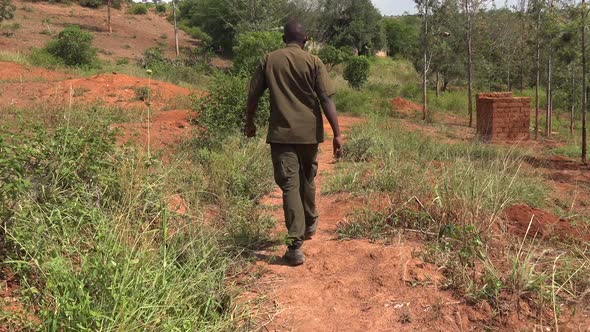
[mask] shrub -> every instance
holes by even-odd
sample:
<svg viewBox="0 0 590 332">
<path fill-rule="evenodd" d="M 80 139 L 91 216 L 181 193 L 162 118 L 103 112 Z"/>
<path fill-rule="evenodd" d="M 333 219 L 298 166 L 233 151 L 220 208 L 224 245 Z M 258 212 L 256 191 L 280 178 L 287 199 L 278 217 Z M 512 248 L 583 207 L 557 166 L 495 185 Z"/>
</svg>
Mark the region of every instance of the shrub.
<svg viewBox="0 0 590 332">
<path fill-rule="evenodd" d="M 350 86 L 358 90 L 368 82 L 369 73 L 370 69 L 370 64 L 367 58 L 362 56 L 356 57 L 356 56 L 350 58 L 347 62 L 343 75 L 345 80 L 347 80 Z"/>
<path fill-rule="evenodd" d="M 206 44 L 211 44 L 212 40 L 212 38 L 198 27 L 190 27 L 186 25 L 181 25 L 180 28 L 181 29 L 187 33 L 193 38 L 201 41 L 205 43 Z"/>
<path fill-rule="evenodd" d="M 93 35 L 89 32 L 81 30 L 78 26 L 69 26 L 59 33 L 56 39 L 47 44 L 46 49 L 48 53 L 62 60 L 67 66 L 75 66 L 90 65 L 94 63 L 96 59 L 96 51 L 92 46 Z"/>
<path fill-rule="evenodd" d="M 49 53 L 44 47 L 43 49 L 33 49 L 28 57 L 29 62 L 35 66 L 53 69 L 64 65 L 63 60 Z"/>
<path fill-rule="evenodd" d="M 138 87 L 134 88 L 135 98 L 137 100 L 141 101 L 145 101 L 149 100 L 151 91 L 152 90 L 148 87 L 144 86 L 142 87 Z"/>
<path fill-rule="evenodd" d="M 0 0 L 0 23 L 1 23 L 5 20 L 9 20 L 13 18 L 14 17 L 14 13 L 17 7 L 13 5 L 10 0 Z"/>
<path fill-rule="evenodd" d="M 164 4 L 157 4 L 155 7 L 155 12 L 161 14 L 166 13 L 167 9 L 166 5 Z"/>
<path fill-rule="evenodd" d="M 342 52 L 333 46 L 329 45 L 325 45 L 318 53 L 318 56 L 327 67 L 328 70 L 330 71 L 337 65 L 343 62 L 343 56 Z"/>
<path fill-rule="evenodd" d="M 234 69 L 239 72 L 243 72 L 249 74 L 253 73 L 264 55 L 280 48 L 283 47 L 282 34 L 278 32 L 249 32 L 238 35 L 237 39 L 237 43 L 233 50 L 235 56 L 234 63 Z"/>
<path fill-rule="evenodd" d="M 206 129 L 206 133 L 204 133 L 202 138 L 204 144 L 219 144 L 227 137 L 240 131 L 244 124 L 247 95 L 247 88 L 249 79 L 246 75 L 234 74 L 217 74 L 210 85 L 209 95 L 196 97 L 194 98 L 193 105 L 194 110 L 198 112 L 199 116 L 196 120 L 198 125 Z M 268 98 L 266 97 L 260 102 L 258 112 L 256 118 L 256 124 L 261 127 L 267 124 L 269 113 L 269 109 Z"/>
<path fill-rule="evenodd" d="M 128 9 L 128 13 L 130 14 L 137 15 L 146 15 L 148 12 L 148 8 L 145 4 L 139 3 L 135 4 L 134 4 Z"/>
<path fill-rule="evenodd" d="M 101 7 L 104 3 L 103 0 L 79 0 L 79 2 L 80 6 L 92 8 L 97 8 Z"/>
</svg>

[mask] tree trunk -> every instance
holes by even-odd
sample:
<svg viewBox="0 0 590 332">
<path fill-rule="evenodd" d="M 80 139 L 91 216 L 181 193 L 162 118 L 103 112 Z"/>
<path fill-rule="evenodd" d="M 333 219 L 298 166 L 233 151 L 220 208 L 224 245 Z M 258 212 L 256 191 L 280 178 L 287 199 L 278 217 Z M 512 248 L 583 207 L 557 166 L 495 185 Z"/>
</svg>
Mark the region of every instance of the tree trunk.
<svg viewBox="0 0 590 332">
<path fill-rule="evenodd" d="M 582 82 L 583 86 L 582 89 L 583 93 L 582 100 L 582 160 L 585 164 L 587 161 L 587 130 L 586 126 L 587 106 L 587 75 L 586 52 L 586 27 L 587 11 L 584 5 L 586 0 L 582 0 L 583 8 L 585 12 L 583 16 L 582 37 Z"/>
<path fill-rule="evenodd" d="M 437 70 L 436 75 L 436 97 L 438 98 L 440 95 L 440 74 Z"/>
<path fill-rule="evenodd" d="M 179 57 L 180 52 L 179 51 L 178 31 L 177 26 L 177 21 L 176 4 L 176 0 L 172 0 L 173 7 L 173 11 L 174 29 L 175 47 L 176 57 Z"/>
<path fill-rule="evenodd" d="M 107 19 L 108 31 L 110 35 L 112 32 L 112 23 L 111 14 L 112 0 L 108 0 L 107 3 Z"/>
<path fill-rule="evenodd" d="M 469 123 L 469 127 L 473 127 L 473 102 L 472 98 L 473 90 L 473 84 L 472 80 L 473 76 L 472 59 L 472 47 L 471 24 L 471 16 L 469 8 L 469 0 L 465 0 L 465 11 L 467 22 L 467 35 L 468 57 L 468 101 Z"/>
<path fill-rule="evenodd" d="M 423 28 L 423 83 L 423 118 L 424 122 L 427 118 L 428 112 L 428 93 L 427 89 L 428 61 L 427 55 L 428 47 L 428 10 L 429 2 L 430 1 L 426 0 L 424 7 Z"/>
<path fill-rule="evenodd" d="M 508 80 L 507 84 L 508 88 L 508 91 L 512 91 L 511 73 L 511 69 L 509 64 L 508 67 Z"/>
<path fill-rule="evenodd" d="M 546 95 L 546 99 L 547 103 L 546 110 L 545 133 L 547 138 L 551 137 L 552 133 L 552 127 L 551 129 L 552 123 L 551 124 L 552 116 L 552 85 L 551 87 L 552 81 L 552 60 L 551 49 L 549 49 L 547 61 L 547 76 Z"/>
<path fill-rule="evenodd" d="M 571 102 L 570 119 L 570 125 L 569 129 L 570 131 L 570 135 L 573 135 L 574 128 L 575 110 L 575 64 L 576 63 L 572 64 L 572 86 L 570 102 Z"/>
<path fill-rule="evenodd" d="M 539 124 L 539 97 L 540 75 L 540 38 L 541 16 L 541 9 L 539 6 L 538 10 L 538 14 L 536 28 L 536 34 L 537 32 L 536 41 L 536 75 L 535 96 L 535 140 L 539 139 L 538 138 Z"/>
</svg>

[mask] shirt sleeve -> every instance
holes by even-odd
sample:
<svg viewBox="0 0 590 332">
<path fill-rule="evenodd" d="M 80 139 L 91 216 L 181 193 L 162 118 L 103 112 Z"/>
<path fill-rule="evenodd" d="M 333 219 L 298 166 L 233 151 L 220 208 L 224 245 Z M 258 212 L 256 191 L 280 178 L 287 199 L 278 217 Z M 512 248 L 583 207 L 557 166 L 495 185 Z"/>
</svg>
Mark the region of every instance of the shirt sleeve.
<svg viewBox="0 0 590 332">
<path fill-rule="evenodd" d="M 264 92 L 267 88 L 266 77 L 265 78 L 266 57 L 257 67 L 253 75 L 249 85 L 249 96 L 254 97 L 261 97 Z"/>
<path fill-rule="evenodd" d="M 332 96 L 336 93 L 335 88 L 329 76 L 329 74 L 325 66 L 319 58 L 317 61 L 317 72 L 315 86 L 315 90 L 318 95 Z"/>
</svg>

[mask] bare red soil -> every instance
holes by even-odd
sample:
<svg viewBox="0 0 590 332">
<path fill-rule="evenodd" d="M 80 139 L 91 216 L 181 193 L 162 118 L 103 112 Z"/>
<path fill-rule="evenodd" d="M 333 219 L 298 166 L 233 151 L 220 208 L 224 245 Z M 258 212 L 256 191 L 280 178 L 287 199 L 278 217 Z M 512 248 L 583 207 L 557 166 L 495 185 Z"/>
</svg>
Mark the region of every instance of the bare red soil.
<svg viewBox="0 0 590 332">
<path fill-rule="evenodd" d="M 134 59 L 141 56 L 147 48 L 155 46 L 159 43 L 164 44 L 169 56 L 173 56 L 174 44 L 173 27 L 164 16 L 155 14 L 152 8 L 147 15 L 132 15 L 126 13 L 127 7 L 112 10 L 113 34 L 108 34 L 107 23 L 106 7 L 95 9 L 81 7 L 75 4 L 62 4 L 16 0 L 12 2 L 18 7 L 15 16 L 11 23 L 20 24 L 20 28 L 14 31 L 14 35 L 9 37 L 0 35 L 0 49 L 11 52 L 28 53 L 32 47 L 41 47 L 52 38 L 48 33 L 55 35 L 68 25 L 75 24 L 86 30 L 91 31 L 95 36 L 94 45 L 99 51 L 99 57 L 112 60 L 122 58 Z M 197 42 L 181 30 L 179 36 L 181 46 L 190 46 Z"/>
<path fill-rule="evenodd" d="M 258 295 L 270 295 L 277 312 L 270 315 L 264 324 L 267 331 L 467 331 L 479 326 L 484 326 L 492 316 L 492 309 L 487 303 L 474 307 L 456 299 L 450 292 L 441 290 L 442 273 L 436 266 L 426 263 L 415 257 L 415 253 L 423 248 L 423 243 L 401 239 L 390 245 L 371 243 L 365 240 L 339 241 L 336 234 L 337 226 L 356 207 L 370 202 L 361 202 L 346 195 L 325 196 L 319 194 L 318 201 L 320 217 L 319 231 L 312 240 L 305 242 L 303 249 L 306 256 L 306 264 L 295 268 L 285 266 L 280 259 L 282 251 L 263 250 L 257 253 L 259 260 L 255 265 L 264 272 L 257 294 L 244 294 L 246 298 Z M 319 159 L 320 169 L 317 180 L 319 191 L 326 176 L 335 170 L 329 143 L 321 147 Z M 281 192 L 277 189 L 263 200 L 264 205 L 273 209 L 273 216 L 282 221 Z M 344 129 L 361 120 L 356 118 L 339 117 Z"/>
<path fill-rule="evenodd" d="M 118 140 L 119 144 L 134 143 L 147 148 L 149 142 L 150 149 L 153 151 L 165 149 L 166 150 L 171 150 L 181 142 L 189 138 L 192 132 L 192 128 L 188 118 L 191 111 L 185 110 L 176 110 L 174 111 L 167 111 L 161 112 L 156 115 L 149 121 L 138 123 L 126 123 L 113 125 L 113 128 L 121 129 L 122 133 Z M 178 210 L 176 206 L 173 210 Z M 178 205 L 174 202 L 174 206 Z"/>
<path fill-rule="evenodd" d="M 590 241 L 590 233 L 584 228 L 575 226 L 568 220 L 559 218 L 553 214 L 543 210 L 530 207 L 526 205 L 516 205 L 507 209 L 505 213 L 508 224 L 509 231 L 517 235 L 522 237 L 526 235 L 531 238 L 535 237 L 548 239 L 555 238 L 577 240 Z"/>
<path fill-rule="evenodd" d="M 53 81 L 64 80 L 68 78 L 66 74 L 59 72 L 47 70 L 40 68 L 9 62 L 0 61 L 0 82 L 18 82 L 22 81 L 26 82 L 37 81 Z"/>
<path fill-rule="evenodd" d="M 398 113 L 407 115 L 411 115 L 418 111 L 422 110 L 422 105 L 417 104 L 405 99 L 401 97 L 397 97 L 395 98 L 390 100 L 389 102 L 393 108 L 394 111 Z"/>
</svg>

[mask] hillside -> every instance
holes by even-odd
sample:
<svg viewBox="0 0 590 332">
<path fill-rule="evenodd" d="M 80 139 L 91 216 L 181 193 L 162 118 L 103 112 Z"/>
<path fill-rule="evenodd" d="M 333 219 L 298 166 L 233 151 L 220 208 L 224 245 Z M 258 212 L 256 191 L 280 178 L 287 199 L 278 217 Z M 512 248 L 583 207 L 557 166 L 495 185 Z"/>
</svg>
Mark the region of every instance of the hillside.
<svg viewBox="0 0 590 332">
<path fill-rule="evenodd" d="M 14 4 L 17 8 L 14 19 L 4 23 L 0 35 L 0 50 L 13 53 L 28 53 L 32 47 L 39 48 L 52 38 L 53 34 L 59 33 L 63 28 L 69 25 L 78 25 L 82 28 L 91 32 L 95 35 L 94 45 L 98 50 L 99 58 L 107 60 L 115 60 L 123 58 L 133 59 L 139 57 L 148 48 L 163 42 L 169 55 L 173 55 L 174 45 L 173 27 L 167 20 L 165 16 L 156 14 L 151 8 L 147 15 L 133 15 L 126 13 L 126 8 L 112 9 L 113 34 L 108 34 L 106 8 L 94 9 L 87 8 L 76 5 L 57 4 L 28 2 L 20 0 L 14 0 Z M 184 31 L 179 31 L 179 41 L 181 46 L 193 45 L 198 41 L 192 40 Z"/>
</svg>

